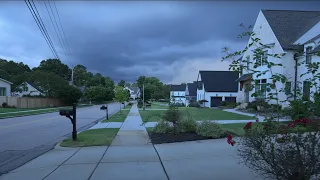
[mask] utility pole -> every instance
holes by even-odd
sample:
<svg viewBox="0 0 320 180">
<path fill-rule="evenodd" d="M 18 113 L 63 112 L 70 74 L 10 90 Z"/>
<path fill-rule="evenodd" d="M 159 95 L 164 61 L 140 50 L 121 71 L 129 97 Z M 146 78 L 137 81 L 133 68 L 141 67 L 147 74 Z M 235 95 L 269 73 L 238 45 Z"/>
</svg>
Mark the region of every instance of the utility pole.
<svg viewBox="0 0 320 180">
<path fill-rule="evenodd" d="M 143 110 L 145 110 L 145 100 L 144 87 L 144 82 L 143 84 Z"/>
<path fill-rule="evenodd" d="M 73 85 L 74 73 L 74 66 L 72 69 L 71 81 L 71 85 Z"/>
</svg>

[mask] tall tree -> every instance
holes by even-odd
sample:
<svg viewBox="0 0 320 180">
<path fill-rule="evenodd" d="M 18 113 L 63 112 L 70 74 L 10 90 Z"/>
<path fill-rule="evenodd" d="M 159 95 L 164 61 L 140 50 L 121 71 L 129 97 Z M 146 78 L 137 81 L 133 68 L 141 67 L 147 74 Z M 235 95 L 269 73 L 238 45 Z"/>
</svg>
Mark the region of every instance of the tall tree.
<svg viewBox="0 0 320 180">
<path fill-rule="evenodd" d="M 111 96 L 113 93 L 113 89 L 111 89 L 104 87 L 100 85 L 98 86 L 92 86 L 86 89 L 84 94 L 87 98 L 96 102 L 99 102 L 108 101 L 112 100 L 113 96 Z"/>
<path fill-rule="evenodd" d="M 46 59 L 48 60 L 43 60 L 41 61 L 39 66 L 35 68 L 32 69 L 35 71 L 39 70 L 37 71 L 51 72 L 59 76 L 68 81 L 72 80 L 71 79 L 71 70 L 67 65 L 62 63 L 59 59 Z"/>
<path fill-rule="evenodd" d="M 124 88 L 121 86 L 115 86 L 115 100 L 120 103 L 120 114 L 121 112 L 121 103 L 123 103 L 129 100 L 130 93 Z"/>
<path fill-rule="evenodd" d="M 125 87 L 125 83 L 127 83 L 123 80 L 121 80 L 118 82 L 118 86 Z"/>
<path fill-rule="evenodd" d="M 88 75 L 87 68 L 85 66 L 81 65 L 76 65 L 78 66 L 75 66 L 73 71 L 74 75 L 73 79 L 74 83 L 74 85 L 78 86 L 79 87 L 84 86 L 87 82 L 89 78 L 89 73 Z"/>
<path fill-rule="evenodd" d="M 18 63 L 17 63 L 13 61 L 9 61 L 0 58 L 0 77 L 11 82 L 14 77 L 22 74 L 26 72 L 31 72 L 31 70 L 28 65 L 23 64 L 22 62 Z"/>
</svg>

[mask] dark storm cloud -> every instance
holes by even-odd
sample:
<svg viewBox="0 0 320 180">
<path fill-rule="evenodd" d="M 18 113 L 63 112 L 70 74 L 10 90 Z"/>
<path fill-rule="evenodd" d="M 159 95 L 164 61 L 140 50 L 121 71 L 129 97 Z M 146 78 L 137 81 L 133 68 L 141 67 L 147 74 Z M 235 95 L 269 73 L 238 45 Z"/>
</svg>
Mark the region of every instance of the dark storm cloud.
<svg viewBox="0 0 320 180">
<path fill-rule="evenodd" d="M 237 39 L 237 34 L 243 31 L 238 25 L 242 23 L 249 25 L 253 25 L 260 9 L 288 9 L 311 10 L 320 10 L 319 2 L 255 2 L 251 1 L 241 2 L 219 2 L 215 1 L 209 2 L 172 2 L 168 1 L 160 2 L 117 2 L 119 3 L 101 1 L 97 2 L 66 2 L 61 1 L 56 2 L 71 52 L 72 62 L 62 58 L 67 64 L 83 64 L 90 70 L 109 76 L 117 81 L 121 79 L 132 81 L 145 72 L 159 77 L 164 81 L 171 81 L 173 74 L 167 73 L 173 68 L 182 67 L 188 60 L 206 58 L 218 60 L 221 56 L 221 48 L 227 45 L 234 49 L 242 48 L 246 43 L 245 39 L 241 40 Z M 26 28 L 33 28 L 35 34 L 41 38 L 31 17 L 25 6 L 17 6 L 17 2 L 4 4 L 9 8 L 1 9 L 0 15 L 10 23 Z M 50 55 L 43 42 L 42 47 L 37 49 L 39 54 L 46 56 Z M 28 41 L 29 45 L 24 46 L 24 51 L 36 53 L 36 49 L 30 50 L 32 43 Z M 1 52 L 0 56 L 14 56 L 15 51 Z M 33 42 L 34 46 L 39 46 L 39 38 Z M 42 3 L 38 3 L 39 9 L 44 7 Z M 46 12 L 43 8 L 41 12 L 45 17 Z M 5 43 L 0 43 L 0 47 L 4 47 Z M 46 21 L 50 21 L 47 16 Z M 19 34 L 18 30 L 14 34 Z"/>
</svg>

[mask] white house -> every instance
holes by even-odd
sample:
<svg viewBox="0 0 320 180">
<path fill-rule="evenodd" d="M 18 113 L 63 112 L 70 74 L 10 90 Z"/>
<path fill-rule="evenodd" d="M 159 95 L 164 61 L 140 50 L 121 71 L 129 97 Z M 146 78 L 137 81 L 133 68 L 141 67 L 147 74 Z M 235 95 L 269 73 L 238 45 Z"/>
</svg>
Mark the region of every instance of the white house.
<svg viewBox="0 0 320 180">
<path fill-rule="evenodd" d="M 138 96 L 138 88 L 133 88 L 125 87 L 125 89 L 127 89 L 130 93 L 130 99 L 131 97 L 134 101 Z"/>
<path fill-rule="evenodd" d="M 197 100 L 197 81 L 192 82 L 194 83 L 187 83 L 186 86 L 185 93 L 186 101 L 186 105 L 187 107 L 190 103 L 191 102 L 196 102 Z"/>
<path fill-rule="evenodd" d="M 261 48 L 265 55 L 260 56 L 262 60 L 277 63 L 281 63 L 283 66 L 272 67 L 272 72 L 282 74 L 287 77 L 288 81 L 284 83 L 277 83 L 275 88 L 280 89 L 282 88 L 286 90 L 279 93 L 279 100 L 282 101 L 288 99 L 290 93 L 295 92 L 294 89 L 301 89 L 306 97 L 309 97 L 315 89 L 311 89 L 308 80 L 307 82 L 308 76 L 299 77 L 300 75 L 308 71 L 307 70 L 306 64 L 298 65 L 304 61 L 311 62 L 320 62 L 320 58 L 314 54 L 320 51 L 320 11 L 303 11 L 281 10 L 261 10 L 258 16 L 255 24 L 253 28 L 254 38 L 259 38 L 261 43 L 269 47 L 251 46 L 243 55 L 241 60 L 246 60 L 250 63 L 245 64 L 249 67 L 244 69 L 241 76 L 238 80 L 240 85 L 238 90 L 237 101 L 240 102 L 251 102 L 259 98 L 263 99 L 267 97 L 266 84 L 271 82 L 271 75 L 270 71 L 261 76 L 258 77 L 249 70 L 254 69 L 260 71 L 264 71 L 269 69 L 263 61 L 261 63 L 258 67 L 254 68 L 254 50 L 257 48 Z M 283 55 L 281 59 L 269 56 L 273 54 L 279 54 Z M 257 88 L 252 88 L 251 85 L 254 82 L 258 83 Z M 255 91 L 258 95 L 258 97 L 250 97 Z M 269 102 L 273 104 L 277 102 L 273 100 Z M 297 98 L 295 93 L 294 97 L 289 97 L 292 99 Z M 251 38 L 248 43 L 248 44 L 252 43 Z M 270 93 L 275 92 L 275 90 L 271 90 Z M 289 105 L 286 102 L 283 106 Z"/>
<path fill-rule="evenodd" d="M 23 82 L 23 83 L 16 87 L 14 93 L 13 91 L 13 96 L 21 97 L 25 95 L 35 96 L 44 95 L 41 91 L 37 86 L 30 82 Z"/>
<path fill-rule="evenodd" d="M 238 91 L 238 83 L 235 81 L 238 79 L 239 75 L 238 73 L 231 71 L 199 71 L 197 82 L 198 82 L 197 93 L 197 101 L 204 100 L 208 102 L 204 102 L 202 106 L 207 107 L 215 107 L 220 106 L 222 101 L 232 102 L 236 102 L 236 99 Z"/>
<path fill-rule="evenodd" d="M 11 96 L 11 84 L 14 84 L 10 82 L 1 78 L 0 79 L 0 96 Z"/>
<path fill-rule="evenodd" d="M 186 104 L 186 99 L 185 95 L 186 89 L 186 84 L 183 84 L 179 85 L 170 85 L 170 102 L 173 103 L 173 102 L 177 103 L 181 103 Z"/>
</svg>

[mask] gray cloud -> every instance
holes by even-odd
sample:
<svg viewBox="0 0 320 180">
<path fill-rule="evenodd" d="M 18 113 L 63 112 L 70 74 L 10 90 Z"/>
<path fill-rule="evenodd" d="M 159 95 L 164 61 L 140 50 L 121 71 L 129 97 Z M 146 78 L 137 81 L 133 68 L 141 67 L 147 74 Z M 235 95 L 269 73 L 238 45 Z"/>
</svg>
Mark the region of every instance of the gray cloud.
<svg viewBox="0 0 320 180">
<path fill-rule="evenodd" d="M 246 45 L 246 40 L 240 40 L 235 37 L 243 30 L 237 26 L 241 23 L 253 25 L 260 9 L 283 9 L 320 10 L 320 2 L 277 2 L 273 1 L 263 2 L 255 2 L 251 1 L 235 2 L 228 1 L 224 2 L 213 1 L 209 2 L 172 2 L 168 1 L 144 2 L 131 2 L 125 1 L 119 2 L 99 1 L 95 2 L 77 1 L 57 1 L 56 3 L 71 52 L 71 62 L 66 58 L 58 41 L 43 3 L 37 2 L 37 6 L 63 61 L 69 65 L 84 64 L 90 71 L 99 72 L 112 78 L 117 81 L 121 79 L 133 82 L 138 76 L 143 74 L 155 76 L 166 82 L 179 81 L 179 76 L 181 81 L 191 81 L 196 79 L 189 76 L 182 76 L 186 71 L 180 69 L 190 69 L 195 73 L 207 64 L 213 69 L 218 66 L 221 58 L 221 47 L 228 46 L 234 49 L 239 49 Z M 0 53 L 1 58 L 12 58 L 18 61 L 22 61 L 32 66 L 37 66 L 42 59 L 50 58 L 52 54 L 48 48 L 24 2 L 0 2 L 0 48 L 5 50 Z M 220 67 L 226 69 L 225 63 Z M 189 67 L 191 63 L 193 67 Z"/>
</svg>

